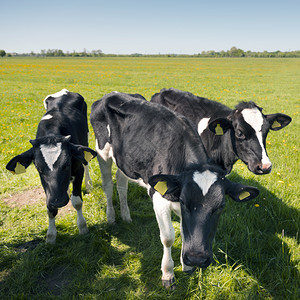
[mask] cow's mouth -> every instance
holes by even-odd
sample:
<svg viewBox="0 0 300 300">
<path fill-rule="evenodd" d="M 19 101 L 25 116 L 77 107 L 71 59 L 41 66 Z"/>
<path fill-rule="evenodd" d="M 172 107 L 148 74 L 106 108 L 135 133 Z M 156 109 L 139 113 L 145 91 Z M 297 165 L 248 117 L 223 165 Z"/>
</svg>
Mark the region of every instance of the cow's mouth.
<svg viewBox="0 0 300 300">
<path fill-rule="evenodd" d="M 212 257 L 209 255 L 205 255 L 201 253 L 200 253 L 188 252 L 190 253 L 185 253 L 183 256 L 183 263 L 189 266 L 194 266 L 203 268 L 207 268 L 211 263 L 212 261 Z"/>
</svg>

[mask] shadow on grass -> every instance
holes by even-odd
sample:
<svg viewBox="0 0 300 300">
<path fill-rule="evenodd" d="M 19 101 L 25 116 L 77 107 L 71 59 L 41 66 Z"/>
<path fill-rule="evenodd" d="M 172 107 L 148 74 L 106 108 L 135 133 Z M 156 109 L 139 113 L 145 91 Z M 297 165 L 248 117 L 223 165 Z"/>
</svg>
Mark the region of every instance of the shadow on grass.
<svg viewBox="0 0 300 300">
<path fill-rule="evenodd" d="M 260 196 L 256 199 L 246 203 L 237 203 L 227 198 L 226 209 L 222 215 L 215 241 L 214 250 L 218 263 L 213 264 L 232 268 L 236 265 L 242 265 L 246 271 L 257 283 L 257 289 L 262 291 L 262 294 L 285 299 L 298 299 L 300 278 L 295 255 L 291 256 L 290 244 L 285 241 L 292 239 L 299 244 L 298 232 L 299 234 L 300 217 L 299 210 L 289 206 L 276 196 L 254 180 L 245 180 L 233 172 L 231 180 L 249 185 L 256 186 L 260 191 Z M 159 232 L 150 200 L 143 189 L 135 186 L 130 189 L 128 198 L 134 224 L 119 227 L 119 229 L 110 233 L 135 251 L 142 252 L 140 273 L 143 282 L 145 282 L 148 290 L 157 290 L 161 284 L 160 279 L 161 275 L 160 268 L 162 253 L 162 247 L 159 237 Z M 175 275 L 178 279 L 176 292 L 172 296 L 186 296 L 186 289 L 189 283 L 189 276 L 179 271 L 180 247 L 176 241 L 172 253 L 176 268 Z M 121 224 L 119 219 L 117 227 Z M 179 221 L 177 217 L 173 219 Z"/>
<path fill-rule="evenodd" d="M 172 253 L 175 264 L 175 275 L 177 279 L 177 289 L 173 292 L 164 290 L 161 285 L 161 270 L 162 246 L 160 242 L 159 233 L 151 201 L 144 189 L 129 183 L 128 199 L 133 221 L 130 225 L 121 221 L 117 196 L 114 191 L 114 200 L 117 216 L 115 226 L 110 226 L 104 222 L 100 222 L 90 227 L 87 235 L 70 234 L 64 225 L 58 225 L 58 236 L 56 245 L 46 245 L 43 240 L 34 238 L 30 242 L 18 244 L 1 244 L 1 247 L 15 249 L 14 254 L 6 254 L 1 267 L 4 273 L 0 282 L 0 297 L 41 298 L 69 297 L 82 298 L 121 299 L 138 297 L 152 299 L 181 299 L 188 296 L 191 278 L 195 281 L 199 269 L 190 277 L 179 270 L 180 246 L 178 230 Z M 300 280 L 296 264 L 290 253 L 286 238 L 298 239 L 299 223 L 299 211 L 287 205 L 254 180 L 245 180 L 233 173 L 233 180 L 258 187 L 261 193 L 257 200 L 242 204 L 227 199 L 227 204 L 219 225 L 214 245 L 215 255 L 220 269 L 231 267 L 238 263 L 242 265 L 250 276 L 274 298 L 296 299 Z M 197 294 L 196 285 L 193 292 Z M 257 202 L 259 207 L 254 206 Z"/>
</svg>

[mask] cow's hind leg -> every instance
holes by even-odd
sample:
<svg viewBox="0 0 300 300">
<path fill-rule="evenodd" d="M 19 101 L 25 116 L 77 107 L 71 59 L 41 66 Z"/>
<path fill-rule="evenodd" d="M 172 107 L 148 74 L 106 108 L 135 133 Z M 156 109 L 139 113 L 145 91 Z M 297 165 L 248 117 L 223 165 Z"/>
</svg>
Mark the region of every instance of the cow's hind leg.
<svg viewBox="0 0 300 300">
<path fill-rule="evenodd" d="M 113 185 L 111 167 L 112 169 L 112 160 L 113 159 L 109 158 L 105 161 L 101 156 L 97 155 L 97 157 L 99 164 L 101 172 L 102 180 L 102 186 L 106 196 L 107 200 L 107 206 L 106 211 L 107 219 L 108 223 L 113 224 L 115 223 L 115 210 L 114 210 L 112 197 L 113 193 Z"/>
<path fill-rule="evenodd" d="M 90 176 L 89 171 L 88 165 L 85 165 L 84 167 L 84 171 L 85 185 L 87 193 L 90 193 L 93 187 L 92 185 L 92 181 Z"/>
<path fill-rule="evenodd" d="M 128 180 L 128 179 L 118 168 L 116 175 L 117 185 L 118 195 L 119 193 L 120 204 L 121 216 L 124 222 L 132 222 L 131 215 L 130 217 L 130 212 L 127 201 Z"/>
<path fill-rule="evenodd" d="M 57 214 L 58 210 L 56 209 L 50 209 L 52 210 L 47 209 L 48 218 L 49 222 L 49 226 L 47 232 L 46 239 L 46 243 L 53 244 L 55 244 L 56 240 L 57 232 L 55 224 L 55 217 Z"/>
<path fill-rule="evenodd" d="M 171 248 L 174 242 L 175 238 L 175 232 L 171 220 L 171 215 L 170 202 L 162 197 L 157 191 L 153 196 L 153 204 L 156 217 L 159 226 L 160 234 L 160 238 L 163 245 L 163 256 L 161 265 L 162 275 L 162 283 L 165 288 L 169 288 L 173 290 L 176 288 L 174 272 L 174 263 L 171 254 Z"/>
<path fill-rule="evenodd" d="M 71 198 L 72 206 L 76 209 L 77 213 L 77 224 L 79 231 L 80 234 L 85 234 L 89 231 L 88 230 L 85 219 L 82 212 L 82 205 L 83 203 L 81 193 L 81 187 L 83 176 L 84 170 L 85 169 L 81 166 L 78 171 L 73 182 L 73 190 Z"/>
</svg>

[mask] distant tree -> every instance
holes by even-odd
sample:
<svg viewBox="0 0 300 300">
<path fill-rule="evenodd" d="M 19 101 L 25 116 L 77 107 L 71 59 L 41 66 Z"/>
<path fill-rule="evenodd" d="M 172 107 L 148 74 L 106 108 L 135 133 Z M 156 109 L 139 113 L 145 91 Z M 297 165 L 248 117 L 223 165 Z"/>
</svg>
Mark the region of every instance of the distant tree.
<svg viewBox="0 0 300 300">
<path fill-rule="evenodd" d="M 233 47 L 227 52 L 229 52 L 229 56 L 234 57 L 244 57 L 245 55 L 244 51 L 241 49 L 235 48 L 237 47 Z"/>
<path fill-rule="evenodd" d="M 6 54 L 7 53 L 3 50 L 0 50 L 0 57 L 4 57 Z"/>
<path fill-rule="evenodd" d="M 91 53 L 92 56 L 103 56 L 103 54 L 102 50 L 98 49 L 100 50 L 92 50 Z"/>
</svg>

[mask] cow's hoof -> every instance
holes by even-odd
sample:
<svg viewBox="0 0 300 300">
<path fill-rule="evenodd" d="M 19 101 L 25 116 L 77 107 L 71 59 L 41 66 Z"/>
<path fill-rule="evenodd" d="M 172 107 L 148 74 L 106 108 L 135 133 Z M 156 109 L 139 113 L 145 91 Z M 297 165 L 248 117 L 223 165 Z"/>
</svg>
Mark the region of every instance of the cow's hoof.
<svg viewBox="0 0 300 300">
<path fill-rule="evenodd" d="M 52 244 L 53 246 L 56 242 L 56 235 L 51 234 L 47 234 L 46 241 L 47 244 Z"/>
<path fill-rule="evenodd" d="M 116 224 L 115 219 L 107 219 L 108 224 L 111 225 L 115 225 Z"/>
<path fill-rule="evenodd" d="M 162 280 L 162 284 L 166 289 L 175 290 L 176 288 L 175 278 L 174 277 L 169 280 Z"/>
<path fill-rule="evenodd" d="M 194 268 L 192 268 L 192 269 L 184 271 L 184 273 L 188 275 L 192 275 L 196 269 Z"/>
<path fill-rule="evenodd" d="M 127 215 L 126 217 L 122 217 L 123 221 L 127 223 L 132 223 L 132 220 L 130 216 L 128 217 Z"/>
<path fill-rule="evenodd" d="M 87 234 L 88 233 L 88 229 L 86 225 L 85 227 L 83 227 L 79 228 L 79 234 L 82 235 Z"/>
<path fill-rule="evenodd" d="M 114 225 L 115 223 L 115 211 L 112 209 L 110 209 L 106 211 L 107 219 L 107 221 L 110 225 Z"/>
</svg>

